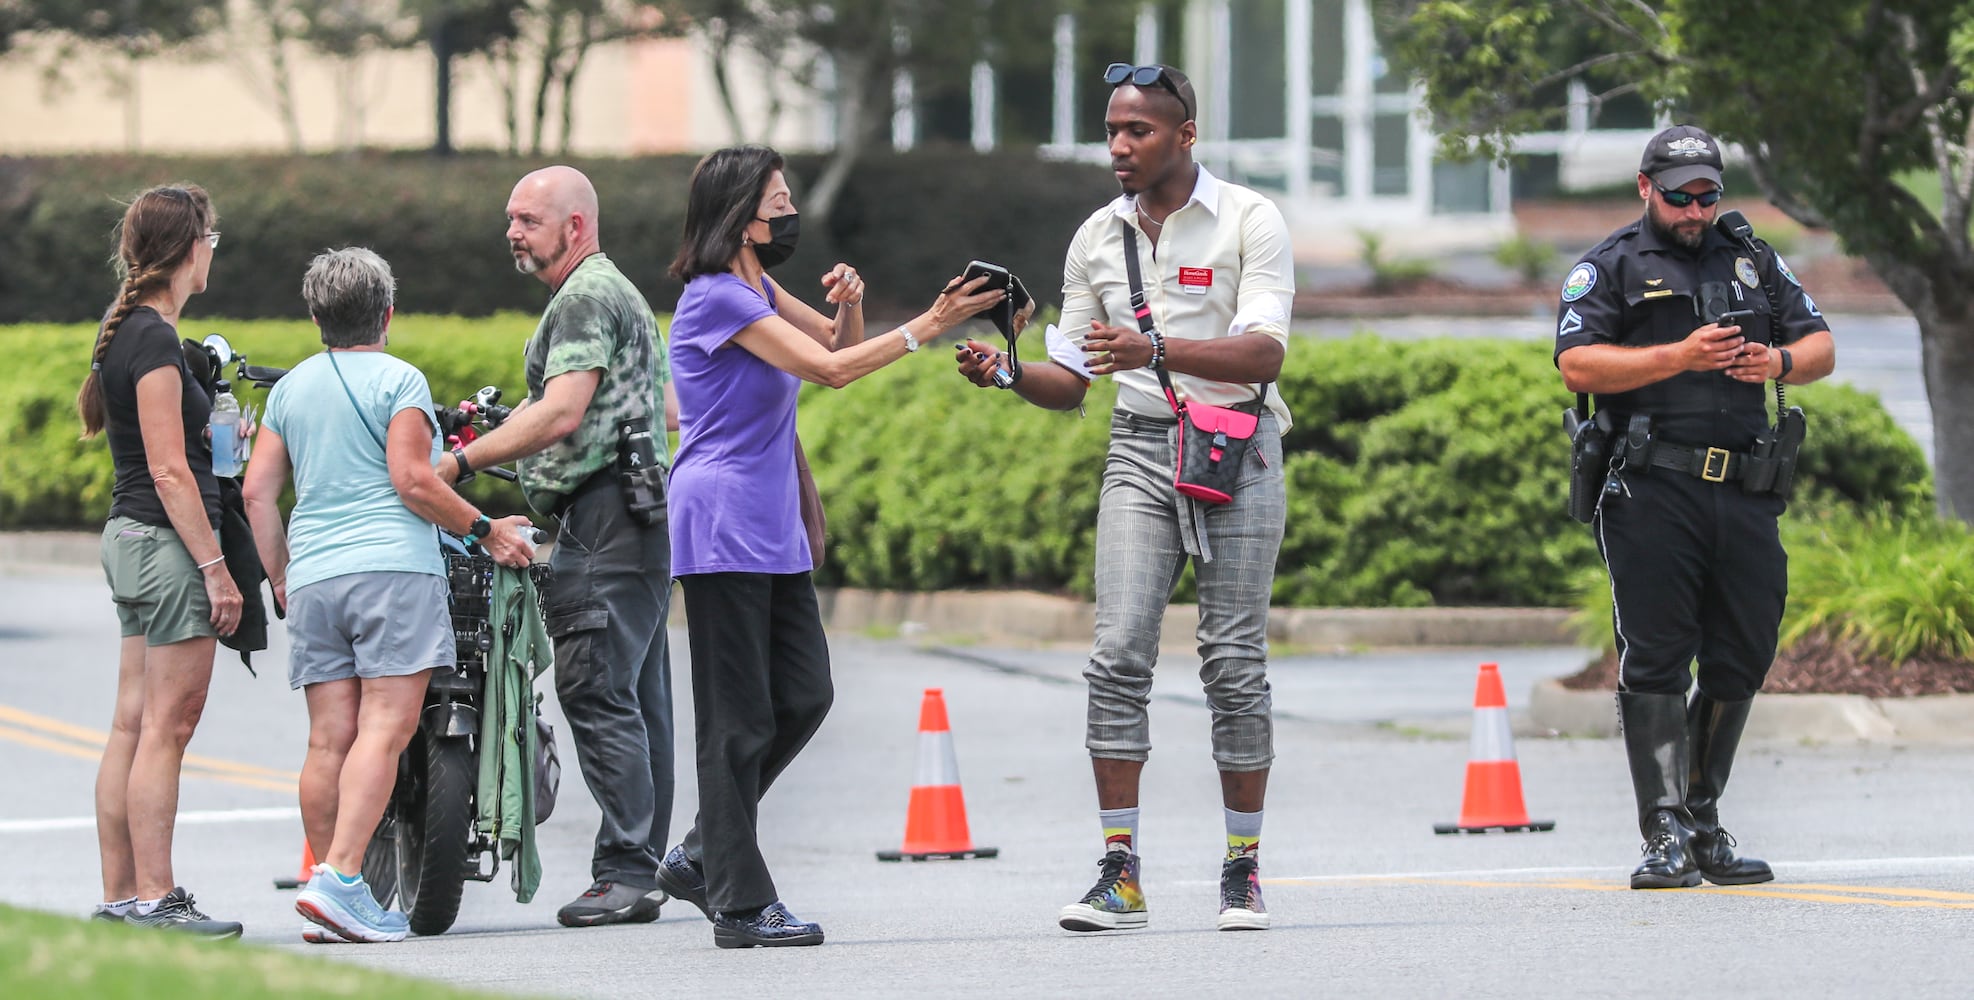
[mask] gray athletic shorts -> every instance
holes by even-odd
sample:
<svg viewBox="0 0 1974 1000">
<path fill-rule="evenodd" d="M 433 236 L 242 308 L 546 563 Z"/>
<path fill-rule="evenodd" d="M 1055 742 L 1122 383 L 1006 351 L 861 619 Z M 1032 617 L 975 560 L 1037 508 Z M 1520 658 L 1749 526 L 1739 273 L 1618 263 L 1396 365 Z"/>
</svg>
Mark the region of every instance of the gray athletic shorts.
<svg viewBox="0 0 1974 1000">
<path fill-rule="evenodd" d="M 290 593 L 286 630 L 290 648 L 289 680 L 292 688 L 345 679 L 401 676 L 455 664 L 456 655 L 448 608 L 446 579 L 437 575 L 403 572 L 369 572 L 344 575 L 312 583 Z"/>
<path fill-rule="evenodd" d="M 145 524 L 123 516 L 108 519 L 100 545 L 101 561 L 115 601 L 122 637 L 144 636 L 147 646 L 160 646 L 198 638 L 216 636 L 204 579 L 176 532 L 168 527 Z"/>
</svg>

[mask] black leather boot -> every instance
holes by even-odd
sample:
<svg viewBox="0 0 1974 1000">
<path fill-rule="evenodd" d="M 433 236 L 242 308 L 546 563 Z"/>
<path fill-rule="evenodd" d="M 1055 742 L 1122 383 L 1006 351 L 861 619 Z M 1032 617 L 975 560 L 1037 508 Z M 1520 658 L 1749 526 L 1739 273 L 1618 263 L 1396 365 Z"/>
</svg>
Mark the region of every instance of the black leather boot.
<svg viewBox="0 0 1974 1000">
<path fill-rule="evenodd" d="M 1770 865 L 1758 859 L 1738 857 L 1734 854 L 1735 840 L 1718 822 L 1718 799 L 1726 783 L 1752 704 L 1752 699 L 1731 702 L 1715 700 L 1696 691 L 1688 708 L 1691 760 L 1686 804 L 1693 823 L 1692 847 L 1696 862 L 1705 879 L 1719 885 L 1743 885 L 1770 881 L 1774 878 Z"/>
<path fill-rule="evenodd" d="M 1620 692 L 1619 701 L 1620 715 L 1644 842 L 1641 861 L 1629 880 L 1632 889 L 1681 888 L 1697 886 L 1702 879 L 1691 849 L 1692 821 L 1686 805 L 1689 762 L 1685 695 Z"/>
</svg>

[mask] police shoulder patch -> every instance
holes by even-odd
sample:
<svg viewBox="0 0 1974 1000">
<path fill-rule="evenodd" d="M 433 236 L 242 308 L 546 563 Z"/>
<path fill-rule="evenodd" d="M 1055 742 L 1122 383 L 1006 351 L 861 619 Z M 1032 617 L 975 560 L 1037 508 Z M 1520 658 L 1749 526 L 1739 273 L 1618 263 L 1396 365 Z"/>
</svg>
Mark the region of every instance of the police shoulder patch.
<svg viewBox="0 0 1974 1000">
<path fill-rule="evenodd" d="M 1777 269 L 1785 278 L 1797 287 L 1801 287 L 1801 282 L 1788 265 L 1783 257 L 1779 254 L 1775 254 L 1774 258 Z"/>
<path fill-rule="evenodd" d="M 1580 299 L 1595 287 L 1598 277 L 1598 271 L 1595 265 L 1586 260 L 1577 264 L 1569 273 L 1564 284 L 1561 297 L 1564 302 L 1573 302 Z"/>
</svg>

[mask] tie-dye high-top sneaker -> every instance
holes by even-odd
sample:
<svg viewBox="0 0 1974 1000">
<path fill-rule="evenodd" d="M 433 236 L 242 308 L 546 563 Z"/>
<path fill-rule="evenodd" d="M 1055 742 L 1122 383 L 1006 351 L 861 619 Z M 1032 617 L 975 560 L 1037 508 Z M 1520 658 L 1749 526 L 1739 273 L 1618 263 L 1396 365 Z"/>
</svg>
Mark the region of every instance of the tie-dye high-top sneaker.
<svg viewBox="0 0 1974 1000">
<path fill-rule="evenodd" d="M 1146 925 L 1148 912 L 1140 881 L 1140 857 L 1120 847 L 1108 851 L 1100 862 L 1100 877 L 1080 901 L 1064 907 L 1060 912 L 1059 923 L 1065 929 L 1075 931 L 1094 931 L 1139 928 Z"/>
<path fill-rule="evenodd" d="M 1223 931 L 1248 930 L 1266 930 L 1269 926 L 1269 916 L 1264 906 L 1258 872 L 1258 858 L 1250 852 L 1224 861 L 1220 887 L 1221 904 L 1217 927 Z"/>
</svg>

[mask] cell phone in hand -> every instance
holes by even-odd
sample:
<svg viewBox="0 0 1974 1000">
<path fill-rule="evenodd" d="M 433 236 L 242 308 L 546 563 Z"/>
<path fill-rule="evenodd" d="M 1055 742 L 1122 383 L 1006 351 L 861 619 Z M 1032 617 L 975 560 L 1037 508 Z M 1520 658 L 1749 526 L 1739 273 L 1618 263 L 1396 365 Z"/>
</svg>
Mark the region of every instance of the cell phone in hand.
<svg viewBox="0 0 1974 1000">
<path fill-rule="evenodd" d="M 1754 310 L 1744 309 L 1742 310 L 1734 310 L 1722 313 L 1714 322 L 1719 326 L 1739 326 L 1744 325 L 1746 320 L 1753 318 L 1756 314 Z"/>
</svg>

